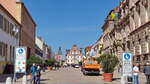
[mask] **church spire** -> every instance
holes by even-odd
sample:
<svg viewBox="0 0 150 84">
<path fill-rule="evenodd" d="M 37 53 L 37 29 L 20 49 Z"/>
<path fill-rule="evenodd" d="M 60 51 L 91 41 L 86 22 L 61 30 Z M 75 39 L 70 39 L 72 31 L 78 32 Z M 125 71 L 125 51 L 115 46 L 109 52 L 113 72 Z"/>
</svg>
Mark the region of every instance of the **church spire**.
<svg viewBox="0 0 150 84">
<path fill-rule="evenodd" d="M 58 55 L 62 55 L 62 51 L 60 46 L 59 48 L 58 53 Z"/>
</svg>

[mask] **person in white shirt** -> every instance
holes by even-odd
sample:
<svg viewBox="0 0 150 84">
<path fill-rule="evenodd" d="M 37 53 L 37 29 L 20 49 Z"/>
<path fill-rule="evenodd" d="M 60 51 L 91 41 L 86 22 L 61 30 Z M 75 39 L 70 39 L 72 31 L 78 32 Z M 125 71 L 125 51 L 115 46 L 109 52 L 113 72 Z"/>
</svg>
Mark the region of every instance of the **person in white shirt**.
<svg viewBox="0 0 150 84">
<path fill-rule="evenodd" d="M 139 72 L 139 64 L 137 62 L 133 68 L 133 72 L 134 84 L 139 84 L 139 78 L 138 80 Z"/>
</svg>

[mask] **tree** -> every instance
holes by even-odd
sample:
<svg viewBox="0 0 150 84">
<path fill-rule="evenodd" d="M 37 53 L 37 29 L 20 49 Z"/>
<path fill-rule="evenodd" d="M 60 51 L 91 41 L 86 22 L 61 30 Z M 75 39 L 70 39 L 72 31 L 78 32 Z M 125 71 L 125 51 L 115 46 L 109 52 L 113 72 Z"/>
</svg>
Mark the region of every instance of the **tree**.
<svg viewBox="0 0 150 84">
<path fill-rule="evenodd" d="M 27 61 L 27 63 L 30 67 L 33 63 L 38 64 L 42 64 L 43 61 L 41 61 L 43 60 L 36 56 L 31 56 Z"/>
<path fill-rule="evenodd" d="M 56 59 L 48 59 L 46 62 L 47 65 L 49 66 L 53 66 L 56 61 L 54 60 Z"/>
</svg>

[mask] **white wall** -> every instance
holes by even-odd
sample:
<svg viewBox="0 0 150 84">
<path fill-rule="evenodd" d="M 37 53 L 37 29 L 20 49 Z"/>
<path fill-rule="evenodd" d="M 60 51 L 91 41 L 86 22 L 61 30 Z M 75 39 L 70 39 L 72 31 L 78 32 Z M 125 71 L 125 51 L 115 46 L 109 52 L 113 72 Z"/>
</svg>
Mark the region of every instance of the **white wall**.
<svg viewBox="0 0 150 84">
<path fill-rule="evenodd" d="M 35 42 L 38 47 L 42 50 L 43 50 L 44 41 L 40 40 L 37 36 L 36 39 L 36 41 Z"/>
<path fill-rule="evenodd" d="M 5 57 L 1 57 L 0 55 L 0 61 L 12 61 L 14 60 L 10 60 L 10 56 L 13 56 L 9 54 L 13 54 L 8 52 L 10 52 L 10 46 L 15 46 L 13 47 L 18 46 L 19 46 L 19 39 L 17 39 L 4 31 L 1 29 L 0 30 L 0 42 L 2 42 L 6 44 L 7 44 L 8 50 L 7 55 L 8 53 L 7 60 L 5 60 Z M 8 17 L 2 10 L 0 10 L 0 14 L 3 16 L 10 22 L 14 25 L 16 23 Z M 11 57 L 11 59 L 15 59 L 13 58 Z M 17 26 L 17 28 L 18 28 L 18 27 Z"/>
</svg>

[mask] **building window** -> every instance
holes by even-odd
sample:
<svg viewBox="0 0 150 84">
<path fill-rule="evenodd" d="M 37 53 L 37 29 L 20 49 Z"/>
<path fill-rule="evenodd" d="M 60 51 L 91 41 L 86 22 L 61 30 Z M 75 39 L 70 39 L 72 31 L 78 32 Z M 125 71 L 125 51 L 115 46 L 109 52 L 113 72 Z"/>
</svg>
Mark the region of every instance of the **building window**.
<svg viewBox="0 0 150 84">
<path fill-rule="evenodd" d="M 3 47 L 3 45 L 0 41 L 0 56 L 4 56 L 2 55 L 3 49 L 2 51 Z"/>
<path fill-rule="evenodd" d="M 5 44 L 3 44 L 3 56 L 6 56 L 7 59 L 7 45 Z"/>
<path fill-rule="evenodd" d="M 139 57 L 138 55 L 136 61 L 138 61 L 139 63 L 140 59 L 140 55 Z"/>
<path fill-rule="evenodd" d="M 13 61 L 12 58 L 12 53 L 13 55 L 12 51 L 12 47 L 11 45 L 9 50 L 10 50 L 9 54 L 10 52 L 10 56 L 9 61 L 13 62 L 11 61 Z"/>
<path fill-rule="evenodd" d="M 15 62 L 15 58 L 14 60 L 15 56 L 15 52 L 14 54 L 15 50 L 15 47 L 13 47 L 12 52 L 13 52 L 12 55 L 12 61 Z"/>
<path fill-rule="evenodd" d="M 13 29 L 14 29 L 14 26 L 18 27 L 16 26 L 18 25 L 15 25 L 10 22 L 4 17 L 0 14 L 0 29 L 4 29 L 2 30 L 9 34 L 17 38 L 19 38 L 19 34 L 18 32 L 15 36 L 15 33 Z M 18 30 L 19 31 L 17 28 L 16 31 Z"/>
<path fill-rule="evenodd" d="M 0 13 L 0 28 L 3 29 L 3 17 Z"/>
<path fill-rule="evenodd" d="M 13 29 L 14 27 L 12 23 L 11 22 L 9 28 L 10 26 L 10 33 L 9 31 L 10 35 L 14 36 Z"/>
<path fill-rule="evenodd" d="M 7 50 L 8 52 L 7 44 L 5 44 L 1 42 L 0 43 L 0 56 L 5 57 L 3 56 L 7 56 Z"/>
<path fill-rule="evenodd" d="M 148 60 L 148 54 L 144 55 L 143 61 L 144 60 Z"/>
</svg>

